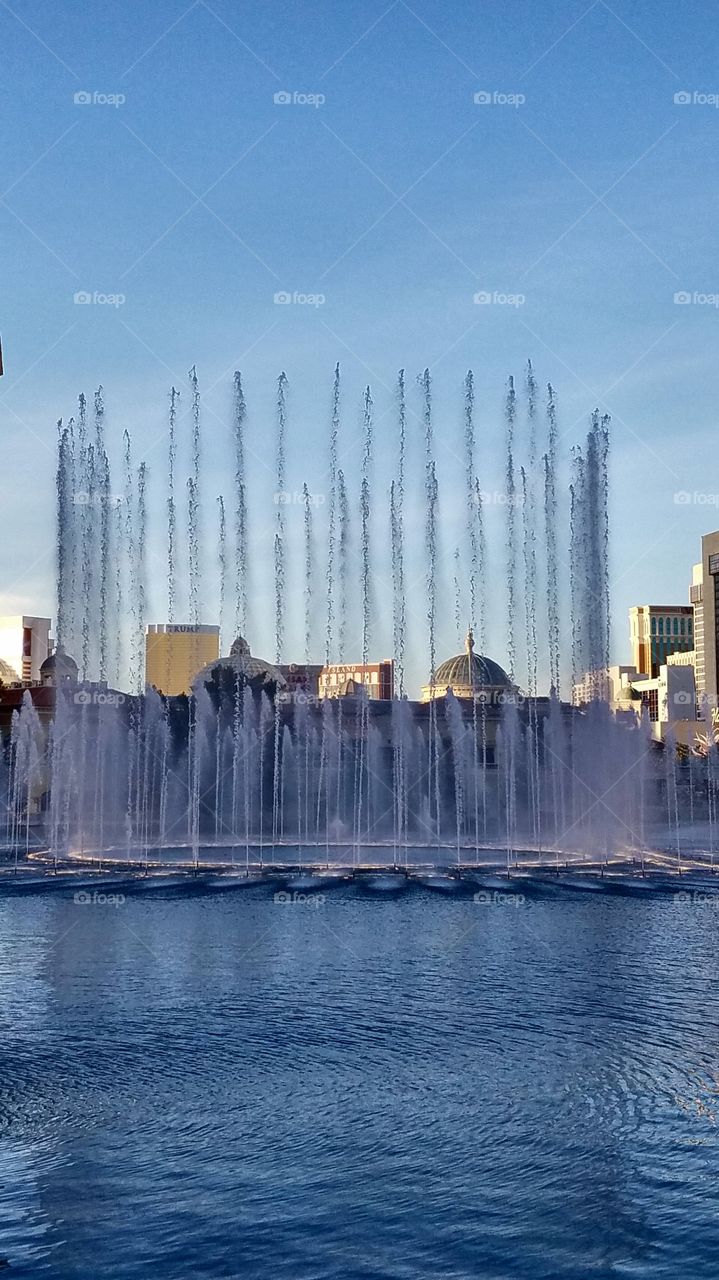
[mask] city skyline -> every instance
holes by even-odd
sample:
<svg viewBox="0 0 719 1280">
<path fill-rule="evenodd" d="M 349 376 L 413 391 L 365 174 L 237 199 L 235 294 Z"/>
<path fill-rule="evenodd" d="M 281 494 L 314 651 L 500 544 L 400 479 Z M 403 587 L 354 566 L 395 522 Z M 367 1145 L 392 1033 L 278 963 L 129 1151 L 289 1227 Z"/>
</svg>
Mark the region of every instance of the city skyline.
<svg viewBox="0 0 719 1280">
<path fill-rule="evenodd" d="M 381 431 L 391 422 L 394 379 L 403 366 L 411 383 L 427 364 L 433 370 L 438 442 L 448 450 L 445 501 L 451 506 L 462 483 L 448 465 L 461 437 L 461 383 L 469 366 L 477 382 L 478 464 L 491 493 L 501 472 L 503 383 L 532 357 L 539 381 L 557 386 L 563 464 L 596 404 L 612 414 L 611 498 L 613 610 L 620 617 L 634 600 L 640 574 L 645 598 L 684 600 L 685 566 L 719 501 L 703 461 L 715 422 L 715 292 L 703 263 L 710 260 L 712 171 L 702 162 L 716 131 L 704 4 L 678 17 L 643 7 L 567 4 L 549 15 L 525 5 L 478 27 L 469 7 L 364 6 L 343 18 L 322 4 L 280 17 L 263 6 L 177 5 L 163 2 L 135 23 L 132 10 L 83 23 L 42 3 L 0 18 L 8 54 L 6 191 L 0 215 L 8 248 L 3 332 L 6 371 L 0 389 L 5 460 L 0 495 L 8 526 L 24 533 L 0 544 L 0 611 L 31 612 L 53 593 L 53 480 L 56 419 L 73 413 L 78 392 L 105 388 L 108 430 L 117 447 L 127 425 L 151 477 L 164 471 L 167 391 L 172 382 L 186 392 L 187 369 L 197 363 L 209 434 L 229 421 L 232 370 L 241 367 L 249 395 L 248 446 L 262 475 L 275 377 L 285 368 L 293 397 L 287 469 L 292 491 L 322 489 L 303 462 L 327 440 L 332 367 L 343 362 L 346 437 L 355 436 L 363 386 L 371 382 Z M 226 471 L 209 455 L 203 480 L 206 508 L 228 487 Z M 505 657 L 500 629 L 488 635 L 487 652 L 500 661 Z M 453 577 L 452 543 L 442 551 L 443 574 Z M 250 639 L 258 651 L 269 644 L 265 624 Z M 456 651 L 453 625 L 443 652 Z M 416 681 L 427 663 L 416 656 Z"/>
</svg>

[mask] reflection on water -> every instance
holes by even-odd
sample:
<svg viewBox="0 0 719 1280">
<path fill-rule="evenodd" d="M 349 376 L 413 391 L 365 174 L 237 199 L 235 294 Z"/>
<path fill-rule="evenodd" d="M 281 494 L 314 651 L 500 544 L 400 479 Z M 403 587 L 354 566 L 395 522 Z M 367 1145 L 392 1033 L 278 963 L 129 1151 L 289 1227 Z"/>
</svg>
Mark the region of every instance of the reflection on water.
<svg viewBox="0 0 719 1280">
<path fill-rule="evenodd" d="M 0 1251 L 18 1276 L 319 1278 L 416 1277 L 715 1277 L 718 1241 L 716 1168 L 719 1095 L 716 933 L 719 917 L 710 894 L 691 899 L 598 893 L 442 894 L 416 884 L 382 893 L 344 883 L 313 892 L 300 881 L 295 889 L 260 883 L 239 893 L 157 892 L 116 903 L 74 901 L 71 892 L 0 898 L 0 1173 Z"/>
</svg>

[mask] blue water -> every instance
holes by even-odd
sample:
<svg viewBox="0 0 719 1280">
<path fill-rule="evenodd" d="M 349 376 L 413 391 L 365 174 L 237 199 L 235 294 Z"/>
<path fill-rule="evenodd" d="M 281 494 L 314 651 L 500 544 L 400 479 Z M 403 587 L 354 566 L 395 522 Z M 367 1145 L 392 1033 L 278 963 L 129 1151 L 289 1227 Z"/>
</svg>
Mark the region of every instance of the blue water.
<svg viewBox="0 0 719 1280">
<path fill-rule="evenodd" d="M 16 1276 L 67 1278 L 259 1277 L 263 1280 L 550 1278 L 656 1277 L 715 1280 L 719 1270 L 719 1000 L 716 902 L 565 892 L 507 902 L 418 888 L 381 894 L 349 885 L 329 888 L 314 906 L 304 893 L 280 904 L 267 884 L 230 893 L 127 891 L 124 903 L 74 902 L 70 891 L 0 897 L 0 1250 Z"/>
</svg>

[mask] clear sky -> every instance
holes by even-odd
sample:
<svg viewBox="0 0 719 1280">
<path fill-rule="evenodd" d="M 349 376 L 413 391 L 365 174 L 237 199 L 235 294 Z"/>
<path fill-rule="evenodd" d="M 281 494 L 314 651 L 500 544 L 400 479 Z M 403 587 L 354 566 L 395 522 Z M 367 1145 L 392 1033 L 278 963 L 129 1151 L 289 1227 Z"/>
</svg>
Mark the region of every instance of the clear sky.
<svg viewBox="0 0 719 1280">
<path fill-rule="evenodd" d="M 324 492 L 331 374 L 340 359 L 344 381 L 342 459 L 355 485 L 361 455 L 357 435 L 363 384 L 370 381 L 377 406 L 376 555 L 386 571 L 386 528 L 381 511 L 394 461 L 392 390 L 398 368 L 433 369 L 443 528 L 440 658 L 457 649 L 452 600 L 453 514 L 461 491 L 461 383 L 468 366 L 477 376 L 479 464 L 488 493 L 501 483 L 501 412 L 505 379 L 532 358 L 539 381 L 557 386 L 564 461 L 595 405 L 612 414 L 612 563 L 615 660 L 628 660 L 626 609 L 633 601 L 684 602 L 700 534 L 719 525 L 719 468 L 715 467 L 719 309 L 705 296 L 719 294 L 717 254 L 719 27 L 711 4 L 658 5 L 645 0 L 489 3 L 365 0 L 352 4 L 161 0 L 57 5 L 46 0 L 0 0 L 2 328 L 6 371 L 0 385 L 0 611 L 53 612 L 53 480 L 56 419 L 73 413 L 78 392 L 104 385 L 110 439 L 127 427 L 155 485 L 150 617 L 165 617 L 161 516 L 167 390 L 174 380 L 187 398 L 187 371 L 194 362 L 208 402 L 203 423 L 203 520 L 207 529 L 205 613 L 214 616 L 213 506 L 219 492 L 232 504 L 229 422 L 232 370 L 243 369 L 249 403 L 250 501 L 255 537 L 253 650 L 272 654 L 271 548 L 274 377 L 284 367 L 291 385 L 287 488 Z M 502 662 L 501 510 L 490 510 L 489 652 Z M 386 597 L 379 593 L 375 649 L 389 650 Z M 324 295 L 323 305 L 275 303 L 279 291 Z M 474 303 L 477 291 L 524 296 L 522 305 Z M 421 487 L 420 427 L 415 416 L 410 473 Z M 125 296 L 122 305 L 74 302 L 78 292 Z M 408 532 L 421 551 L 420 511 Z M 425 674 L 419 638 L 413 677 Z M 297 623 L 295 655 L 304 648 Z"/>
</svg>

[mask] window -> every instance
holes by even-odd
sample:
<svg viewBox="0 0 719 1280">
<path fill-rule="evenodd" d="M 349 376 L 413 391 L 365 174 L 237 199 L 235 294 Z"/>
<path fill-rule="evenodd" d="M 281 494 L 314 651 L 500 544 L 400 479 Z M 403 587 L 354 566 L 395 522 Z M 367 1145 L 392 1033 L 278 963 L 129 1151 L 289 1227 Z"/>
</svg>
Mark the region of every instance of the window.
<svg viewBox="0 0 719 1280">
<path fill-rule="evenodd" d="M 651 620 L 651 631 L 652 635 L 656 635 L 657 631 L 657 619 L 653 617 Z"/>
<path fill-rule="evenodd" d="M 658 620 L 658 631 L 660 636 L 663 636 L 664 632 L 664 619 L 660 617 Z"/>
</svg>

